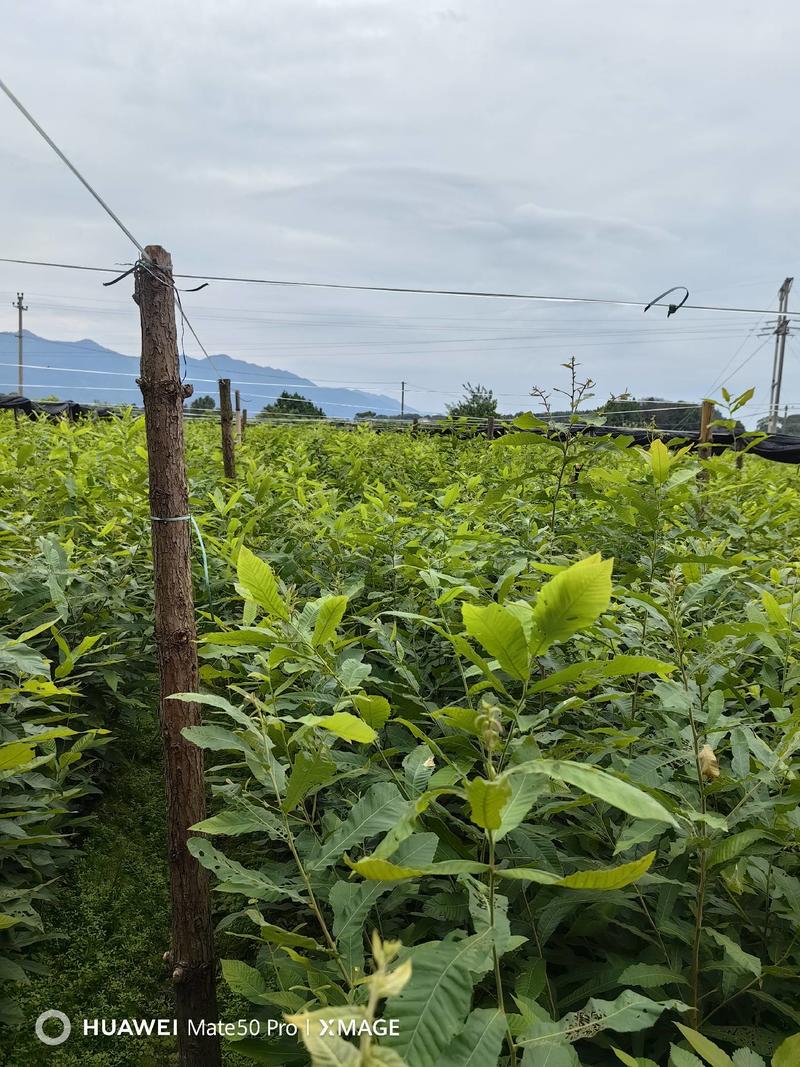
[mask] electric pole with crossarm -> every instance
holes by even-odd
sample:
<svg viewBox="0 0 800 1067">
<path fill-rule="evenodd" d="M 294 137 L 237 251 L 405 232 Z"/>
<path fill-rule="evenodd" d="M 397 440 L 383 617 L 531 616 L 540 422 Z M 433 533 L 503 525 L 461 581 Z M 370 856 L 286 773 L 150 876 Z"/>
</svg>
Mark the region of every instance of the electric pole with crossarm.
<svg viewBox="0 0 800 1067">
<path fill-rule="evenodd" d="M 794 279 L 788 276 L 783 283 L 779 291 L 779 315 L 775 332 L 776 338 L 771 387 L 768 425 L 766 430 L 773 434 L 777 432 L 780 406 L 780 399 L 786 339 L 789 327 L 789 321 L 785 314 L 788 307 L 788 298 Z"/>
<path fill-rule="evenodd" d="M 23 390 L 23 312 L 29 309 L 23 304 L 24 294 L 18 292 L 16 302 L 12 302 L 12 306 L 17 308 L 18 312 L 18 393 L 21 398 L 24 395 Z"/>
</svg>

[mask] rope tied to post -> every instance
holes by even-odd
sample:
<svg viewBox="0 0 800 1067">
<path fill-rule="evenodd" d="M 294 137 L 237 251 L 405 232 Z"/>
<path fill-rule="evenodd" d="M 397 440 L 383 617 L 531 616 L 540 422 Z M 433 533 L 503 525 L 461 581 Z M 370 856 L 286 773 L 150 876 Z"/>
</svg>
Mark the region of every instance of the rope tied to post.
<svg viewBox="0 0 800 1067">
<path fill-rule="evenodd" d="M 214 610 L 211 589 L 207 553 L 201 530 L 194 516 L 190 514 L 168 517 L 157 516 L 150 514 L 151 522 L 169 523 L 178 522 L 190 522 L 195 533 L 200 547 L 203 575 L 204 584 L 211 614 L 214 615 Z"/>
</svg>

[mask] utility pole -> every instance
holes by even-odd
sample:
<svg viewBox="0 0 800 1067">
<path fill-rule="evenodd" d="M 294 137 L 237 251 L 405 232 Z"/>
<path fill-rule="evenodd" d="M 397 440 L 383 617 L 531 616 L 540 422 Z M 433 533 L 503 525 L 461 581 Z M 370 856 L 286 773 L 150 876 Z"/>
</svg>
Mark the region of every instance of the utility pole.
<svg viewBox="0 0 800 1067">
<path fill-rule="evenodd" d="M 184 737 L 182 730 L 202 724 L 199 704 L 172 699 L 174 694 L 198 691 L 198 661 L 192 584 L 189 504 L 184 447 L 183 401 L 193 390 L 181 382 L 176 328 L 171 256 L 160 246 L 151 245 L 144 250 L 148 269 L 135 268 L 135 299 L 140 311 L 142 348 L 139 384 L 143 397 L 148 460 L 154 582 L 154 627 L 160 682 L 159 717 L 164 750 L 167 815 L 167 842 L 171 905 L 171 949 L 165 958 L 170 966 L 175 999 L 180 1067 L 221 1067 L 220 1038 L 208 1034 L 200 1024 L 218 1021 L 211 909 L 208 873 L 187 849 L 192 826 L 206 818 L 203 750 Z"/>
<path fill-rule="evenodd" d="M 27 306 L 23 305 L 24 293 L 17 292 L 17 301 L 12 303 L 12 307 L 16 307 L 18 311 L 18 393 L 21 398 L 24 395 L 23 386 L 23 312 L 28 310 Z"/>
<path fill-rule="evenodd" d="M 775 331 L 776 338 L 770 397 L 769 416 L 767 429 L 769 433 L 776 433 L 780 406 L 780 399 L 786 339 L 789 327 L 789 321 L 785 314 L 788 308 L 788 296 L 793 283 L 793 278 L 787 277 L 780 288 L 779 293 L 779 315 Z"/>
<path fill-rule="evenodd" d="M 404 416 L 405 396 L 405 381 L 401 381 L 401 410 L 400 414 L 401 420 Z"/>
</svg>

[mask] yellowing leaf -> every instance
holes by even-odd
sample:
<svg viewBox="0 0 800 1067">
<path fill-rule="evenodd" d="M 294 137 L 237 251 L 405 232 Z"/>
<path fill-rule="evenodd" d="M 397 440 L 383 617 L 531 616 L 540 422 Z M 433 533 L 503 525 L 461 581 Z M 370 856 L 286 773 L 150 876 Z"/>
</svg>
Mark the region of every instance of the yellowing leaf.
<svg viewBox="0 0 800 1067">
<path fill-rule="evenodd" d="M 348 712 L 337 712 L 330 715 L 322 716 L 306 716 L 303 721 L 327 730 L 346 741 L 355 741 L 363 743 L 373 742 L 377 737 L 375 730 L 361 719 Z"/>
<path fill-rule="evenodd" d="M 800 1062 L 800 1032 L 785 1039 L 774 1053 L 771 1063 L 771 1067 L 796 1067 Z"/>
<path fill-rule="evenodd" d="M 761 595 L 762 604 L 769 619 L 779 630 L 789 630 L 790 627 L 785 614 L 782 608 L 774 596 L 765 589 Z"/>
<path fill-rule="evenodd" d="M 333 1020 L 340 1019 L 357 1024 L 365 1018 L 364 1010 L 350 1005 L 342 1007 L 333 1007 L 329 1005 L 323 1010 L 293 1015 L 285 1015 L 286 1022 L 297 1027 L 297 1032 L 311 1058 L 312 1067 L 359 1067 L 361 1057 L 358 1047 L 337 1035 Z"/>
<path fill-rule="evenodd" d="M 616 867 L 577 872 L 560 879 L 555 884 L 568 888 L 608 891 L 622 888 L 638 880 L 648 871 L 656 856 L 655 850 L 639 859 Z"/>
<path fill-rule="evenodd" d="M 375 730 L 380 730 L 389 719 L 391 712 L 389 701 L 383 696 L 363 693 L 352 696 L 353 703 L 361 718 L 371 727 Z"/>
<path fill-rule="evenodd" d="M 344 858 L 353 871 L 370 881 L 397 881 L 418 878 L 424 875 L 445 876 L 451 877 L 463 874 L 478 874 L 489 870 L 488 865 L 477 861 L 465 860 L 446 860 L 434 863 L 412 867 L 400 865 L 373 855 L 354 862 Z"/>
<path fill-rule="evenodd" d="M 651 444 L 648 457 L 656 484 L 660 485 L 667 481 L 674 460 L 668 449 L 660 439 L 654 439 Z"/>
<path fill-rule="evenodd" d="M 396 881 L 420 877 L 423 872 L 418 868 L 399 865 L 388 860 L 372 857 L 368 857 L 349 864 L 353 870 L 367 880 L 376 881 Z"/>
<path fill-rule="evenodd" d="M 238 580 L 237 591 L 248 600 L 255 602 L 268 614 L 284 620 L 289 618 L 288 609 L 278 590 L 276 579 L 270 565 L 250 551 L 246 546 L 241 545 L 237 561 L 237 576 Z"/>
<path fill-rule="evenodd" d="M 7 772 L 23 766 L 34 759 L 34 751 L 32 747 L 22 742 L 12 742 L 0 746 L 0 772 Z"/>
<path fill-rule="evenodd" d="M 515 679 L 523 681 L 528 679 L 530 672 L 529 656 L 527 643 L 521 622 L 514 614 L 499 604 L 493 603 L 483 607 L 470 604 L 462 604 L 462 616 L 466 632 L 478 641 L 487 652 L 496 659 L 502 668 Z"/>
<path fill-rule="evenodd" d="M 473 823 L 485 829 L 496 830 L 500 828 L 503 808 L 511 796 L 511 783 L 506 779 L 498 779 L 491 781 L 479 778 L 470 781 L 466 786 L 466 794 L 470 807 L 470 816 Z"/>
<path fill-rule="evenodd" d="M 711 1067 L 735 1067 L 733 1060 L 718 1046 L 695 1030 L 677 1022 L 676 1025 L 690 1045 L 706 1060 Z"/>
<path fill-rule="evenodd" d="M 613 559 L 602 560 L 598 553 L 580 561 L 558 574 L 542 587 L 539 592 L 533 612 L 534 631 L 531 642 L 531 650 L 534 655 L 542 655 L 553 643 L 567 640 L 580 630 L 587 628 L 608 608 L 610 602 Z"/>
</svg>

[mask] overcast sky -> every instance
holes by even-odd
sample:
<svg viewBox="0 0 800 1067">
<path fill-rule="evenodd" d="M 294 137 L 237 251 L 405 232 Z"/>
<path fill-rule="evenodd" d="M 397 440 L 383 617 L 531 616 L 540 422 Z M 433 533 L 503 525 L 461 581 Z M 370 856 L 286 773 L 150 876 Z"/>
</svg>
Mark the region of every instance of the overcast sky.
<svg viewBox="0 0 800 1067">
<path fill-rule="evenodd" d="M 143 243 L 159 243 L 171 250 L 177 270 L 298 280 L 649 299 L 673 284 L 687 285 L 693 302 L 771 308 L 783 278 L 798 269 L 798 5 L 779 0 L 768 5 L 717 0 L 655 4 L 499 0 L 314 2 L 310 0 L 140 0 L 136 3 L 1 0 L 0 74 Z M 406 398 L 420 409 L 440 407 L 468 378 L 502 393 L 501 408 L 520 409 L 532 385 L 563 385 L 561 363 L 574 353 L 603 398 L 613 391 L 693 400 L 706 394 L 731 358 L 730 371 L 763 345 L 730 382 L 730 389 L 757 386 L 754 411 L 767 407 L 773 340 L 760 338 L 758 317 L 682 311 L 667 321 L 662 310 L 372 294 L 215 283 L 185 302 L 205 347 L 328 382 L 411 384 Z M 4 97 L 0 99 L 1 256 L 108 265 L 131 260 L 134 249 Z M 87 339 L 136 355 L 138 322 L 128 280 L 106 291 L 96 275 L 0 264 L 1 330 L 17 328 L 10 300 L 24 289 L 27 327 L 44 337 Z M 789 343 L 783 398 L 800 409 L 800 339 Z M 6 367 L 0 390 L 15 388 L 15 371 Z M 800 307 L 800 277 L 789 304 Z"/>
</svg>

